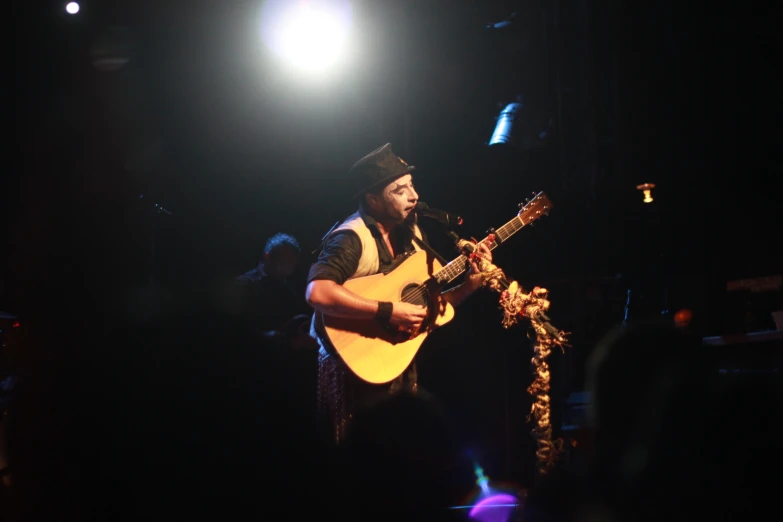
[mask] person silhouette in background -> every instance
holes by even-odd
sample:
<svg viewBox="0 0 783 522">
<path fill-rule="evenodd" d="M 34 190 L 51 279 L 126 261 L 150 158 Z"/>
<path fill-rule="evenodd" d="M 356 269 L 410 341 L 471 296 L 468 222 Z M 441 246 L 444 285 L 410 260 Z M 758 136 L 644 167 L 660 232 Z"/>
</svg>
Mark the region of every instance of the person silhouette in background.
<svg viewBox="0 0 783 522">
<path fill-rule="evenodd" d="M 241 289 L 241 307 L 246 318 L 268 345 L 283 348 L 317 348 L 317 343 L 309 336 L 308 323 L 312 313 L 301 292 L 296 291 L 289 280 L 296 270 L 300 262 L 301 250 L 299 243 L 292 235 L 277 232 L 266 241 L 262 258 L 256 267 L 236 278 L 235 282 Z"/>
</svg>

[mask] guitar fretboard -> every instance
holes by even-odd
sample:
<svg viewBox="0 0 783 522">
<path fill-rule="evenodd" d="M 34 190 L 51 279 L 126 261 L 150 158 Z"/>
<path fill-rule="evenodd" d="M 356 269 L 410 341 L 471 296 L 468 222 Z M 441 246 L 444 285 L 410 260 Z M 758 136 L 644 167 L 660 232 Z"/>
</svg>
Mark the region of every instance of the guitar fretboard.
<svg viewBox="0 0 783 522">
<path fill-rule="evenodd" d="M 468 258 L 463 254 L 450 262 L 440 270 L 433 275 L 433 278 L 441 284 L 447 284 L 457 278 L 467 269 L 468 263 Z M 527 223 L 519 214 L 511 220 L 495 231 L 494 233 L 499 241 L 493 241 L 489 246 L 489 250 L 494 250 L 499 243 L 503 243 L 534 219 L 528 219 Z M 478 243 L 483 243 L 487 241 L 486 237 Z"/>
</svg>

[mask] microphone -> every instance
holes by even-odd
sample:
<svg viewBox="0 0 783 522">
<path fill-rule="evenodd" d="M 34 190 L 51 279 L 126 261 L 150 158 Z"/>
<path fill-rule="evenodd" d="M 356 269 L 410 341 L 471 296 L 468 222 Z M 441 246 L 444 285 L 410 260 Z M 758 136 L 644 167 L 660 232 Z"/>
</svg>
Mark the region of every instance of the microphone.
<svg viewBox="0 0 783 522">
<path fill-rule="evenodd" d="M 463 221 L 462 217 L 442 210 L 431 208 L 424 201 L 419 201 L 416 205 L 415 209 L 418 214 L 424 217 L 428 217 L 439 221 L 443 224 L 448 226 L 455 225 L 462 225 Z"/>
</svg>

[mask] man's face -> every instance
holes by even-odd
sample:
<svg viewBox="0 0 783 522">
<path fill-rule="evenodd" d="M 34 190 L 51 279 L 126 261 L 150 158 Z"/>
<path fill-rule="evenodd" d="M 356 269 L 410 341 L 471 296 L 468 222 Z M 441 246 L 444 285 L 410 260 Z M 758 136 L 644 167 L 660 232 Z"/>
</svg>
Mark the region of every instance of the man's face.
<svg viewBox="0 0 783 522">
<path fill-rule="evenodd" d="M 269 254 L 268 262 L 271 266 L 273 272 L 280 277 L 286 278 L 292 275 L 296 268 L 299 260 L 299 253 L 294 249 L 288 246 L 284 245 L 279 247 Z"/>
<path fill-rule="evenodd" d="M 379 196 L 373 195 L 368 196 L 371 200 L 371 206 L 380 219 L 385 219 L 397 223 L 401 223 L 406 220 L 415 207 L 418 200 L 418 195 L 414 188 L 411 174 L 406 174 L 387 185 Z"/>
</svg>

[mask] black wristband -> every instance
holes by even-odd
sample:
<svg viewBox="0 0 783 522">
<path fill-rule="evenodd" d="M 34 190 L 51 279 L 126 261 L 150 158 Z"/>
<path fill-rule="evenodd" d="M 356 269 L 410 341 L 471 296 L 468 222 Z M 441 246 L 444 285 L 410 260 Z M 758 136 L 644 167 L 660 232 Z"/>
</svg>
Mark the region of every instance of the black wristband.
<svg viewBox="0 0 783 522">
<path fill-rule="evenodd" d="M 391 319 L 393 308 L 393 304 L 390 302 L 379 302 L 377 313 L 375 318 L 383 322 L 387 322 Z"/>
</svg>

